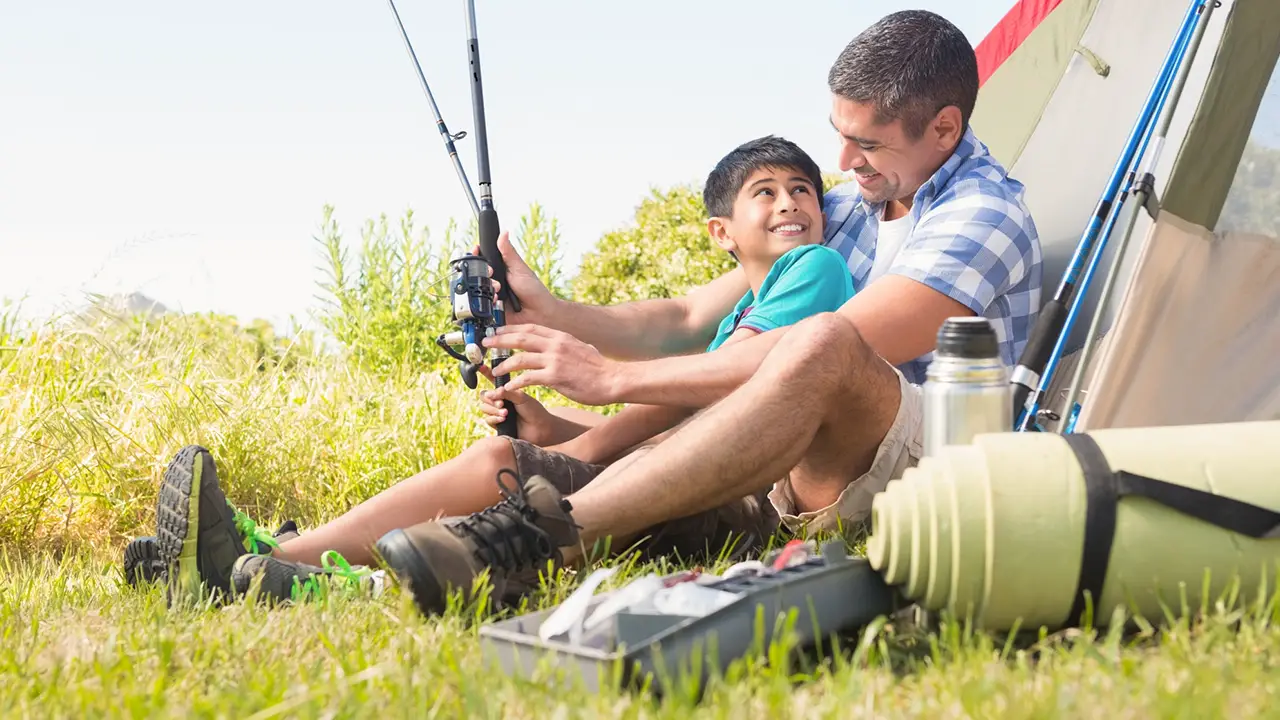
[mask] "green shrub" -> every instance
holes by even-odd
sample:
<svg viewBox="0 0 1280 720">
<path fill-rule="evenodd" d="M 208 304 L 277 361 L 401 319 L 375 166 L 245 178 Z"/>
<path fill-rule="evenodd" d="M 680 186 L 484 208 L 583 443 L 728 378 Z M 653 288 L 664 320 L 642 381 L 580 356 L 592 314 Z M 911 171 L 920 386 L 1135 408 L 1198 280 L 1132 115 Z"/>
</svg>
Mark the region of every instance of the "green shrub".
<svg viewBox="0 0 1280 720">
<path fill-rule="evenodd" d="M 572 285 L 574 298 L 583 303 L 607 305 L 645 299 L 678 297 L 736 267 L 736 261 L 712 241 L 706 227 L 708 216 L 699 188 L 685 185 L 662 191 L 653 189 L 637 209 L 633 225 L 604 234 L 593 250 L 583 256 L 579 272 Z M 824 190 L 844 182 L 845 178 L 835 175 L 824 175 Z"/>
</svg>

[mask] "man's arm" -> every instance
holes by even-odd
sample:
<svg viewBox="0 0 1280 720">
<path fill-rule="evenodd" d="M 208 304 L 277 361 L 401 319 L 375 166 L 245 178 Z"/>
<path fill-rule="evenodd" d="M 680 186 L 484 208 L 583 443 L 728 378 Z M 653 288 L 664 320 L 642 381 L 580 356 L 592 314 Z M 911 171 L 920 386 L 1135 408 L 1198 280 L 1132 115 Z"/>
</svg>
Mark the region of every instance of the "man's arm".
<svg viewBox="0 0 1280 720">
<path fill-rule="evenodd" d="M 698 356 L 669 358 L 618 365 L 612 391 L 616 402 L 627 402 L 704 407 L 724 397 L 749 379 L 777 343 L 784 342 L 789 328 L 778 328 L 736 345 Z M 948 316 L 974 315 L 973 311 L 949 297 L 918 282 L 897 276 L 887 276 L 874 282 L 843 305 L 836 313 L 850 321 L 873 350 L 892 365 L 899 365 L 931 351 L 936 343 L 937 331 Z"/>
<path fill-rule="evenodd" d="M 505 232 L 499 239 L 498 245 L 507 267 L 507 282 L 521 302 L 522 310 L 518 314 L 508 309 L 508 324 L 537 324 L 567 333 L 597 348 L 606 356 L 624 360 L 640 360 L 699 351 L 710 342 L 722 317 L 730 312 L 749 287 L 741 269 L 736 269 L 679 298 L 643 300 L 603 307 L 582 304 L 554 297 L 517 253 Z"/>
</svg>

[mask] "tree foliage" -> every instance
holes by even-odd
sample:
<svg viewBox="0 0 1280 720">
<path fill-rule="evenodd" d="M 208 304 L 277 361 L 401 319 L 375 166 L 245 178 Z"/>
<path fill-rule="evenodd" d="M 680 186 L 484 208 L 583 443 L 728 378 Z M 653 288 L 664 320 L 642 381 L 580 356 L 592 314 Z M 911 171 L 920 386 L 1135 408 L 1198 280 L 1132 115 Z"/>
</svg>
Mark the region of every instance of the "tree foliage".
<svg viewBox="0 0 1280 720">
<path fill-rule="evenodd" d="M 594 250 L 584 255 L 578 274 L 573 283 L 573 298 L 584 303 L 606 305 L 645 299 L 676 297 L 710 281 L 736 267 L 736 261 L 713 242 L 707 230 L 708 214 L 699 189 L 686 184 L 662 192 L 654 188 L 637 209 L 633 225 L 604 234 Z M 844 176 L 825 175 L 824 191 L 844 182 Z"/>
<path fill-rule="evenodd" d="M 1246 147 L 1239 164 L 1216 227 L 1217 232 L 1233 231 L 1262 234 L 1275 238 L 1280 238 L 1280 183 L 1280 148 L 1271 147 L 1251 141 Z"/>
</svg>

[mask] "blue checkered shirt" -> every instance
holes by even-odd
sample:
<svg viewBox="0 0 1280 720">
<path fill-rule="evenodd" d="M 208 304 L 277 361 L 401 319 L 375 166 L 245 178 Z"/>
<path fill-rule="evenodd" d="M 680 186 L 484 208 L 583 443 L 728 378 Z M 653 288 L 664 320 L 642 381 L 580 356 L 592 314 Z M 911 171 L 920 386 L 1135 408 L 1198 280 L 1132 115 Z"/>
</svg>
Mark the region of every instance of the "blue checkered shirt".
<svg viewBox="0 0 1280 720">
<path fill-rule="evenodd" d="M 1027 341 L 1040 306 L 1042 255 L 1036 228 L 1023 199 L 1023 185 L 1012 179 L 969 129 L 950 158 L 915 194 L 910 214 L 912 228 L 887 273 L 912 278 L 952 298 L 991 321 L 997 333 L 1004 363 L 1011 368 L 1015 365 Z M 863 201 L 857 182 L 848 182 L 834 188 L 825 195 L 826 244 L 843 254 L 853 278 L 855 292 L 863 289 L 874 264 L 882 205 Z M 898 366 L 909 381 L 923 384 L 932 352 Z"/>
</svg>

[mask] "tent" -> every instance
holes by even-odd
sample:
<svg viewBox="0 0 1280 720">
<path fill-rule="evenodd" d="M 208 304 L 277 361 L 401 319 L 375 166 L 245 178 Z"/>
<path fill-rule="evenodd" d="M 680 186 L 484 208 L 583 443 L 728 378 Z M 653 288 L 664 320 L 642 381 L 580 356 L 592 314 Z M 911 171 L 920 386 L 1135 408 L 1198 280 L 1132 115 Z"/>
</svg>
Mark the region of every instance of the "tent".
<svg viewBox="0 0 1280 720">
<path fill-rule="evenodd" d="M 1086 366 L 1076 430 L 1280 419 L 1280 73 L 1280 0 L 1222 0 L 1214 8 L 1175 110 L 1156 174 L 1155 218 L 1130 200 L 1123 213 L 1139 212 L 1111 299 L 1101 315 L 1100 337 Z M 973 120 L 974 130 L 1016 179 L 1023 181 L 1044 248 L 1045 301 L 1058 285 L 1190 4 L 1190 0 L 1020 0 L 976 47 L 982 84 Z M 1064 400 L 1126 219 L 1123 215 L 1111 237 L 1041 406 L 1065 418 Z M 1049 430 L 1062 428 L 1050 415 Z"/>
</svg>

